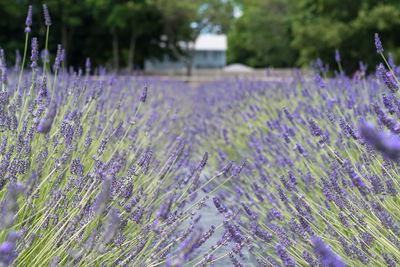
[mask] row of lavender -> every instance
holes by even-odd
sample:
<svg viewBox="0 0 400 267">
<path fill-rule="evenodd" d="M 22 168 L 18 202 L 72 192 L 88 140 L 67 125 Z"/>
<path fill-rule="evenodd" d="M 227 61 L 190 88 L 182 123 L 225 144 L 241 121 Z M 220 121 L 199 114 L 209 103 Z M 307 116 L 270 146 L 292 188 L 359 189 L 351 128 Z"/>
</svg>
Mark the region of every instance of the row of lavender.
<svg viewBox="0 0 400 267">
<path fill-rule="evenodd" d="M 16 68 L 10 69 L 0 49 L 1 88 L 0 103 L 0 266 L 15 265 L 28 266 L 43 265 L 199 266 L 211 264 L 224 265 L 227 258 L 233 265 L 288 266 L 357 266 L 363 264 L 396 266 L 400 258 L 400 227 L 398 206 L 400 141 L 396 137 L 400 131 L 400 101 L 397 97 L 399 69 L 390 57 L 387 64 L 378 66 L 376 76 L 365 77 L 366 66 L 360 64 L 361 73 L 351 80 L 339 72 L 334 79 L 323 78 L 328 68 L 318 61 L 315 80 L 295 72 L 291 79 L 269 82 L 250 79 L 228 79 L 200 86 L 195 91 L 175 82 L 109 75 L 100 69 L 101 78 L 93 77 L 89 59 L 84 72 L 66 71 L 63 65 L 64 51 L 60 45 L 50 68 L 47 38 L 43 47 L 30 37 L 31 15 L 30 7 L 25 30 L 27 44 L 31 45 L 30 61 L 26 64 L 27 46 Z M 209 228 L 203 228 L 202 210 L 212 203 L 220 214 Z M 49 34 L 51 19 L 44 5 L 45 24 Z M 377 53 L 384 55 L 380 40 L 376 38 Z M 43 59 L 39 60 L 39 46 L 44 48 Z M 213 176 L 204 166 L 208 163 L 215 172 Z M 23 71 L 27 64 L 31 71 Z M 382 133 L 387 128 L 391 133 Z"/>
<path fill-rule="evenodd" d="M 197 128 L 203 132 L 202 142 L 210 145 L 206 148 L 216 156 L 209 161 L 222 166 L 229 160 L 239 161 L 245 157 L 246 165 L 240 178 L 234 176 L 213 199 L 216 209 L 227 218 L 224 223 L 227 230 L 231 230 L 233 242 L 240 248 L 236 258 L 230 255 L 235 267 L 245 265 L 253 259 L 263 266 L 360 266 L 365 263 L 374 266 L 397 266 L 400 262 L 400 202 L 398 196 L 400 185 L 399 177 L 400 141 L 399 137 L 400 101 L 397 95 L 398 88 L 397 73 L 399 69 L 390 56 L 386 67 L 379 65 L 375 76 L 365 77 L 366 66 L 360 63 L 361 74 L 351 79 L 339 73 L 333 79 L 322 78 L 328 69 L 320 63 L 314 78 L 310 79 L 295 71 L 289 80 L 273 82 L 228 79 L 207 85 L 208 89 L 217 93 L 204 99 L 211 106 L 218 101 L 217 108 L 204 117 L 214 115 Z M 376 34 L 376 45 L 379 54 L 383 56 L 382 46 Z M 251 251 L 252 257 L 244 257 L 241 248 Z M 341 58 L 337 55 L 338 64 Z"/>
<path fill-rule="evenodd" d="M 51 68 L 46 38 L 45 45 L 38 44 L 37 38 L 31 38 L 32 7 L 29 8 L 25 31 L 26 45 L 24 53 L 14 69 L 5 61 L 4 52 L 0 49 L 1 88 L 0 95 L 0 266 L 16 265 L 23 266 L 154 266 L 161 265 L 182 266 L 205 265 L 216 260 L 212 253 L 203 255 L 197 253 L 217 228 L 213 225 L 208 229 L 202 229 L 199 210 L 203 208 L 208 198 L 207 194 L 199 195 L 202 188 L 199 177 L 207 161 L 207 152 L 198 163 L 192 160 L 192 141 L 187 138 L 190 118 L 184 111 L 189 109 L 190 105 L 180 107 L 176 103 L 186 102 L 183 92 L 187 88 L 179 83 L 140 78 L 124 77 L 102 73 L 101 79 L 91 76 L 91 60 L 87 60 L 85 72 L 66 71 L 63 62 L 65 52 L 60 45 Z M 47 36 L 50 30 L 51 22 L 47 7 L 43 5 Z M 39 47 L 43 47 L 45 52 L 41 62 L 39 58 Z M 30 60 L 27 49 L 29 43 L 31 47 Z M 216 177 L 224 175 L 222 170 Z"/>
</svg>

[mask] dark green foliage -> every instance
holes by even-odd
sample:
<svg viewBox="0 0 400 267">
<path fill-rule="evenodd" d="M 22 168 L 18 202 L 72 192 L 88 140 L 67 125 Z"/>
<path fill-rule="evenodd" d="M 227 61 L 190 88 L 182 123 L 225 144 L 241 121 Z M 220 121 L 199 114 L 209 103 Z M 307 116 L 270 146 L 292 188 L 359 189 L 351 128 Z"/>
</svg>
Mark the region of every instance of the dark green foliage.
<svg viewBox="0 0 400 267">
<path fill-rule="evenodd" d="M 233 28 L 228 37 L 228 63 L 240 62 L 255 67 L 264 67 L 268 66 L 275 67 L 282 67 L 293 66 L 297 57 L 297 53 L 290 46 L 291 37 L 290 4 L 288 0 L 251 0 L 244 3 L 243 15 L 235 23 Z"/>
<path fill-rule="evenodd" d="M 372 37 L 376 31 L 380 34 L 385 51 L 393 53 L 395 60 L 400 57 L 400 36 L 398 32 L 400 24 L 400 2 L 394 1 L 357 0 L 352 1 L 342 0 L 242 0 L 237 2 L 243 9 L 243 15 L 237 19 L 229 36 L 229 42 L 228 61 L 245 63 L 255 67 L 264 67 L 268 66 L 279 67 L 303 66 L 320 57 L 324 62 L 328 62 L 332 69 L 338 69 L 334 60 L 335 48 L 339 49 L 342 56 L 342 64 L 346 72 L 350 74 L 358 68 L 358 63 L 361 59 L 370 66 L 374 66 L 378 63 Z"/>
<path fill-rule="evenodd" d="M 294 48 L 298 50 L 300 54 L 297 63 L 301 65 L 306 64 L 310 61 L 319 57 L 324 61 L 328 62 L 336 69 L 334 61 L 334 49 L 339 48 L 342 55 L 344 70 L 354 72 L 358 67 L 358 61 L 362 60 L 370 66 L 374 66 L 378 63 L 379 57 L 376 57 L 375 47 L 373 45 L 373 37 L 375 32 L 379 33 L 386 53 L 390 51 L 394 54 L 395 59 L 400 56 L 400 49 L 397 47 L 400 42 L 400 38 L 398 34 L 398 29 L 400 25 L 400 7 L 397 1 L 381 1 L 363 0 L 349 1 L 341 0 L 337 1 L 327 0 L 314 1 L 310 0 L 297 1 L 297 9 L 292 21 L 293 31 L 293 39 L 292 44 Z"/>
</svg>

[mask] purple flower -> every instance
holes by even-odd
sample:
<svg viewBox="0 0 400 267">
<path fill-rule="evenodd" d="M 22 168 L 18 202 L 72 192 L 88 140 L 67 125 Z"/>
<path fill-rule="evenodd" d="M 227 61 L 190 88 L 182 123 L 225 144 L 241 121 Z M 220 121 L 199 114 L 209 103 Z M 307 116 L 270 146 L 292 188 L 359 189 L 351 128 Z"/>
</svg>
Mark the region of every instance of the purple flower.
<svg viewBox="0 0 400 267">
<path fill-rule="evenodd" d="M 326 245 L 324 241 L 320 238 L 316 236 L 315 236 L 311 238 L 311 240 L 313 244 L 313 250 L 316 255 L 317 255 L 318 259 L 322 262 L 323 266 L 330 267 L 342 267 L 346 266 L 342 261 L 339 256 L 334 253 L 330 248 L 330 247 Z"/>
<path fill-rule="evenodd" d="M 340 54 L 338 49 L 335 49 L 335 58 L 336 62 L 339 62 L 337 63 L 341 62 L 341 59 Z"/>
<path fill-rule="evenodd" d="M 36 67 L 37 69 L 38 53 L 38 45 L 37 38 L 35 37 L 33 37 L 31 43 L 31 49 L 32 47 L 31 54 L 31 68 L 35 69 Z"/>
<path fill-rule="evenodd" d="M 318 86 L 322 88 L 326 88 L 326 84 L 322 78 L 318 73 L 315 78 L 315 81 Z"/>
<path fill-rule="evenodd" d="M 218 197 L 213 197 L 213 201 L 215 206 L 220 213 L 224 213 L 227 212 L 227 208 L 221 203 Z"/>
<path fill-rule="evenodd" d="M 398 91 L 399 87 L 391 72 L 386 72 L 386 70 L 382 63 L 377 67 L 377 73 L 386 85 L 389 90 L 393 93 L 395 93 Z"/>
<path fill-rule="evenodd" d="M 0 265 L 2 266 L 6 266 L 11 265 L 18 256 L 18 252 L 16 250 L 16 241 L 20 238 L 20 234 L 17 232 L 13 231 L 9 233 L 9 234 L 6 242 L 0 244 Z"/>
<path fill-rule="evenodd" d="M 370 124 L 365 122 L 360 124 L 359 129 L 360 127 L 360 133 L 366 142 L 373 146 L 376 150 L 380 152 L 389 158 L 393 160 L 399 159 L 400 155 L 400 140 L 398 137 L 384 134 L 379 132 Z"/>
<path fill-rule="evenodd" d="M 86 71 L 87 76 L 89 73 L 90 75 L 91 66 L 91 62 L 89 56 L 88 58 L 87 56 L 85 65 Z"/>
<path fill-rule="evenodd" d="M 383 49 L 382 44 L 379 37 L 378 33 L 375 33 L 375 46 L 378 54 L 384 53 L 383 52 L 384 50 Z"/>
<path fill-rule="evenodd" d="M 62 51 L 62 47 L 60 43 L 59 45 L 58 43 L 57 50 L 55 61 L 53 68 L 54 73 L 55 72 L 59 69 L 61 61 L 62 61 L 61 56 Z"/>
<path fill-rule="evenodd" d="M 40 93 L 39 93 L 42 98 L 47 97 L 47 92 L 48 94 L 47 87 L 47 80 L 46 76 L 44 76 L 42 81 Z"/>
<path fill-rule="evenodd" d="M 147 85 L 145 85 L 143 89 L 143 91 L 140 97 L 140 101 L 142 102 L 146 102 L 148 89 Z"/>
<path fill-rule="evenodd" d="M 25 31 L 26 32 L 30 32 L 31 30 L 30 26 L 32 25 L 32 5 L 29 5 L 28 9 L 28 13 L 26 19 L 25 26 L 26 24 Z"/>
<path fill-rule="evenodd" d="M 292 267 L 296 266 L 294 259 L 292 258 L 282 245 L 278 244 L 276 244 L 275 247 L 277 255 L 280 257 L 285 267 Z"/>
<path fill-rule="evenodd" d="M 57 112 L 57 104 L 55 101 L 49 108 L 49 109 L 45 117 L 42 118 L 38 126 L 37 127 L 37 131 L 38 131 L 45 134 L 49 132 L 50 132 L 50 130 Z"/>
<path fill-rule="evenodd" d="M 43 7 L 43 11 L 45 19 L 45 24 L 46 26 L 50 26 L 52 24 L 50 15 L 46 4 L 43 4 L 42 7 Z"/>
<path fill-rule="evenodd" d="M 359 61 L 359 66 L 361 73 L 362 76 L 364 76 L 368 67 L 369 66 L 365 64 L 361 61 Z"/>
</svg>

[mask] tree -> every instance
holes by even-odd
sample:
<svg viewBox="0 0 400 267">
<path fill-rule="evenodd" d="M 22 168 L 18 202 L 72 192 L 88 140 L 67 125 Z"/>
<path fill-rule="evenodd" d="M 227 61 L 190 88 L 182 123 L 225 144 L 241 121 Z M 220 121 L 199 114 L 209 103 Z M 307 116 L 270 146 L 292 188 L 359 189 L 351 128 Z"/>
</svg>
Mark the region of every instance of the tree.
<svg viewBox="0 0 400 267">
<path fill-rule="evenodd" d="M 332 65 L 335 65 L 334 58 L 334 49 L 338 47 L 342 55 L 342 64 L 347 72 L 352 72 L 358 68 L 358 62 L 361 60 L 374 67 L 380 59 L 376 54 L 373 37 L 375 32 L 379 33 L 384 43 L 385 51 L 391 51 L 397 59 L 400 55 L 400 49 L 397 47 L 400 42 L 400 37 L 397 33 L 400 23 L 400 10 L 398 1 L 352 0 L 353 1 L 341 0 L 334 1 L 330 0 L 321 0 L 317 1 L 309 0 L 300 0 L 296 2 L 296 15 L 293 19 L 293 39 L 292 43 L 293 47 L 299 51 L 300 55 L 297 64 L 303 65 L 319 57 L 324 61 L 328 62 Z"/>
<path fill-rule="evenodd" d="M 246 64 L 255 67 L 264 67 L 268 66 L 277 67 L 290 67 L 294 65 L 297 57 L 296 51 L 290 46 L 291 38 L 291 22 L 290 18 L 292 6 L 289 0 L 242 0 L 240 3 L 243 12 L 242 16 L 235 21 L 232 30 L 228 36 L 228 62 L 231 63 L 237 62 Z"/>
</svg>

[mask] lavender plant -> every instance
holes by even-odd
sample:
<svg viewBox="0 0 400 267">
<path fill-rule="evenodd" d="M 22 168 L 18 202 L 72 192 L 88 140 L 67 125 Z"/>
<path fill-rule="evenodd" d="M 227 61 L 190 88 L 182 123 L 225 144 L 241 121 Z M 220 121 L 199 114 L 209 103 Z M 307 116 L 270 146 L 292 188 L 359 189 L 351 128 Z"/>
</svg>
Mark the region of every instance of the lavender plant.
<svg viewBox="0 0 400 267">
<path fill-rule="evenodd" d="M 200 263 L 198 251 L 213 233 L 215 228 L 202 229 L 199 212 L 205 205 L 208 195 L 198 196 L 203 187 L 199 177 L 207 162 L 207 155 L 196 165 L 191 154 L 192 144 L 182 123 L 184 116 L 174 104 L 175 99 L 167 92 L 177 85 L 155 79 L 136 78 L 110 75 L 98 69 L 94 70 L 97 76 L 91 76 L 90 59 L 86 60 L 86 73 L 70 71 L 60 68 L 65 56 L 62 46 L 58 45 L 52 74 L 48 64 L 47 43 L 51 22 L 47 6 L 43 5 L 46 28 L 46 39 L 42 69 L 39 63 L 39 51 L 41 46 L 35 37 L 29 38 L 32 22 L 32 9 L 30 5 L 26 22 L 26 45 L 21 67 L 10 72 L 7 82 L 3 81 L 0 94 L 0 266 L 16 265 L 21 266 L 148 266 L 169 265 L 180 266 L 187 262 Z M 32 48 L 30 60 L 31 73 L 24 73 L 26 50 L 30 42 Z M 1 57 L 0 67 L 4 77 L 6 68 L 5 60 Z M 208 262 L 215 260 L 211 254 L 207 258 Z"/>
<path fill-rule="evenodd" d="M 225 255 L 236 266 L 242 266 L 232 254 L 240 255 L 245 265 L 277 266 L 360 266 L 364 264 L 375 266 L 397 266 L 400 255 L 399 236 L 399 161 L 399 118 L 398 81 L 399 69 L 391 60 L 387 63 L 379 37 L 375 35 L 377 50 L 386 64 L 378 67 L 376 76 L 365 76 L 365 66 L 361 64 L 362 74 L 351 79 L 340 72 L 333 78 L 326 78 L 326 69 L 318 69 L 311 76 L 303 76 L 298 70 L 289 79 L 278 79 L 270 75 L 266 80 L 240 79 L 227 79 L 204 85 L 211 94 L 203 94 L 204 102 L 214 109 L 203 114 L 204 125 L 198 125 L 202 144 L 210 144 L 207 148 L 211 155 L 210 162 L 221 167 L 230 161 L 235 165 L 243 158 L 248 159 L 240 177 L 236 175 L 233 167 L 225 175 L 231 178 L 213 201 L 218 212 L 231 219 L 230 226 L 226 226 L 226 233 L 231 236 L 229 242 L 231 249 Z M 337 61 L 341 62 L 337 53 Z"/>
</svg>

